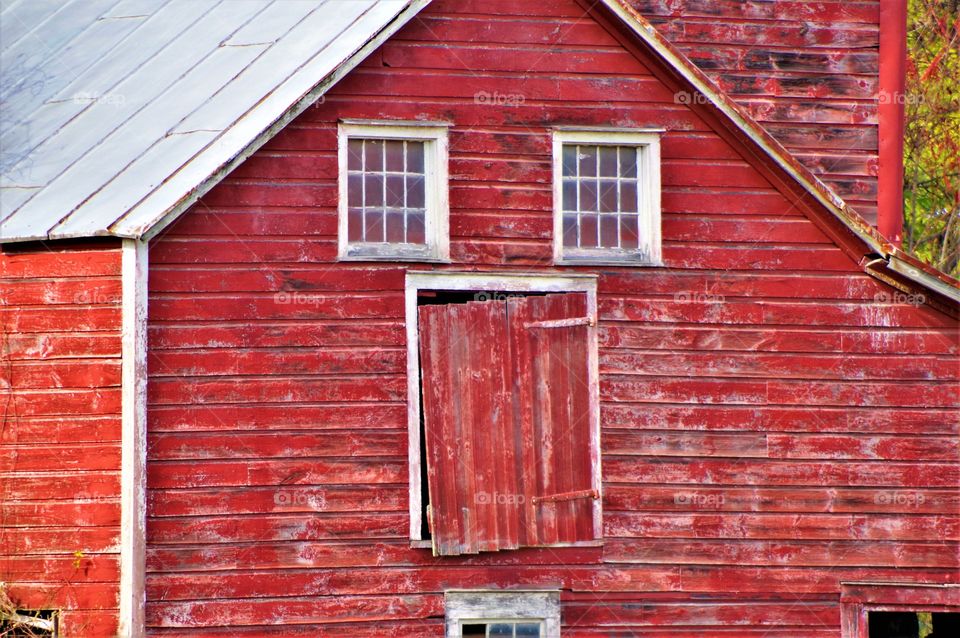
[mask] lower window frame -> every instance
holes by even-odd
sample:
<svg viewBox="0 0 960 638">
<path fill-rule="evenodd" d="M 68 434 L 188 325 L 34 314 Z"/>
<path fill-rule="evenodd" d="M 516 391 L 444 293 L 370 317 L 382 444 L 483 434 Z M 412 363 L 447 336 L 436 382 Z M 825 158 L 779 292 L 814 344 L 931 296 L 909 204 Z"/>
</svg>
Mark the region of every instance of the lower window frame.
<svg viewBox="0 0 960 638">
<path fill-rule="evenodd" d="M 541 638 L 558 638 L 560 634 L 560 591 L 549 589 L 535 589 L 533 590 L 448 590 L 444 592 L 445 624 L 445 638 L 462 638 L 462 628 L 464 624 L 479 623 L 514 622 L 541 622 Z"/>
</svg>

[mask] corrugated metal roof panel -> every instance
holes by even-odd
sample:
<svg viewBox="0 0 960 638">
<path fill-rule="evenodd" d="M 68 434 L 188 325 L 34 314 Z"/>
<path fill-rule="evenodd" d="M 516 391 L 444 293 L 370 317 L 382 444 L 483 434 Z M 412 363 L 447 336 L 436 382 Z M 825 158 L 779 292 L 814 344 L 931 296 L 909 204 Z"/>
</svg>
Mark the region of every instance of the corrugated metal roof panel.
<svg viewBox="0 0 960 638">
<path fill-rule="evenodd" d="M 240 154 L 409 7 L 425 3 L 404 0 L 166 0 L 22 0 L 4 3 L 0 15 L 3 35 L 0 138 L 0 241 L 104 235 L 139 236 L 202 188 L 211 177 Z"/>
</svg>

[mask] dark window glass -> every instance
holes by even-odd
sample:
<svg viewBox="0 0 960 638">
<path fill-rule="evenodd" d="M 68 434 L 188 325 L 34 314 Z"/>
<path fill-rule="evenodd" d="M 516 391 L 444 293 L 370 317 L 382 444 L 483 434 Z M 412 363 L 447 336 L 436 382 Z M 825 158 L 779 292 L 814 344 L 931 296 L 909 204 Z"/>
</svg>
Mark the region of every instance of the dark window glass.
<svg viewBox="0 0 960 638">
<path fill-rule="evenodd" d="M 516 626 L 516 634 L 517 638 L 540 638 L 540 623 L 518 623 Z"/>
</svg>

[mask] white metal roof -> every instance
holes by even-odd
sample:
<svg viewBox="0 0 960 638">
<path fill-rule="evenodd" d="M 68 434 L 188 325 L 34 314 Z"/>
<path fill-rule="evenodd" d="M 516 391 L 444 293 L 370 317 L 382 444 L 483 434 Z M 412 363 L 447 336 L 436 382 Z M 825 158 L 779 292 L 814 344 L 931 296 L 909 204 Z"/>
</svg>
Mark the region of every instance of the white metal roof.
<svg viewBox="0 0 960 638">
<path fill-rule="evenodd" d="M 1 0 L 0 11 L 0 242 L 109 235 L 136 237 L 165 224 L 308 105 L 423 6 L 425 0 Z"/>
</svg>

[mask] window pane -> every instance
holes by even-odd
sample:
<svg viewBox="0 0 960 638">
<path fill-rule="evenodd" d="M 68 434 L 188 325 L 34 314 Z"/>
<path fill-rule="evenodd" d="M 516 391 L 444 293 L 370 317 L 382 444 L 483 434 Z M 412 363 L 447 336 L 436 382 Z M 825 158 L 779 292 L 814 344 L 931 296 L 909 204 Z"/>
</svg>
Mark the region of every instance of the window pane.
<svg viewBox="0 0 960 638">
<path fill-rule="evenodd" d="M 386 170 L 392 172 L 404 172 L 404 145 L 403 141 L 391 140 L 385 141 L 386 165 Z"/>
<path fill-rule="evenodd" d="M 566 246 L 576 247 L 578 243 L 577 238 L 577 214 L 563 214 L 563 245 Z"/>
<path fill-rule="evenodd" d="M 409 176 L 406 178 L 407 198 L 407 208 L 425 208 L 425 190 L 424 177 L 416 176 Z"/>
<path fill-rule="evenodd" d="M 575 179 L 565 179 L 562 186 L 563 196 L 563 200 L 562 207 L 564 211 L 577 211 L 577 183 Z"/>
<path fill-rule="evenodd" d="M 600 194 L 600 212 L 617 212 L 618 208 L 618 192 L 616 180 L 602 180 L 599 182 Z"/>
<path fill-rule="evenodd" d="M 600 246 L 607 248 L 619 248 L 618 233 L 618 215 L 600 215 Z"/>
<path fill-rule="evenodd" d="M 593 214 L 583 214 L 580 219 L 580 247 L 584 248 L 597 247 L 598 225 L 597 215 Z"/>
<path fill-rule="evenodd" d="M 384 182 L 382 175 L 365 175 L 365 207 L 376 207 L 383 206 L 384 202 L 383 194 Z"/>
<path fill-rule="evenodd" d="M 404 243 L 405 239 L 405 234 L 404 221 L 405 215 L 401 212 L 387 212 L 386 217 L 386 241 L 389 243 Z"/>
<path fill-rule="evenodd" d="M 383 150 L 384 144 L 383 140 L 366 140 L 365 145 L 365 156 L 366 162 L 364 168 L 365 171 L 383 171 Z"/>
<path fill-rule="evenodd" d="M 580 176 L 595 176 L 597 168 L 597 147 L 585 146 L 579 146 Z"/>
<path fill-rule="evenodd" d="M 621 181 L 620 186 L 620 212 L 634 212 L 638 211 L 638 196 L 636 183 L 632 181 Z"/>
<path fill-rule="evenodd" d="M 636 215 L 624 215 L 620 217 L 621 230 L 621 248 L 631 250 L 638 248 L 639 244 L 638 219 Z"/>
<path fill-rule="evenodd" d="M 348 228 L 348 242 L 356 242 L 363 241 L 363 214 L 361 209 L 355 208 L 351 208 L 348 212 L 347 226 Z"/>
<path fill-rule="evenodd" d="M 489 624 L 489 631 L 488 635 L 491 637 L 513 637 L 513 624 L 504 623 Z"/>
<path fill-rule="evenodd" d="M 348 206 L 353 207 L 358 207 L 363 206 L 363 176 L 359 174 L 348 176 Z"/>
<path fill-rule="evenodd" d="M 362 162 L 363 140 L 351 139 L 348 142 L 348 170 L 354 171 L 358 171 L 362 170 Z"/>
<path fill-rule="evenodd" d="M 638 250 L 643 244 L 639 235 L 640 213 L 643 195 L 640 183 L 642 166 L 638 165 L 643 146 L 584 145 L 564 144 L 562 152 L 560 203 L 562 246 L 587 249 Z"/>
<path fill-rule="evenodd" d="M 579 205 L 581 211 L 597 211 L 597 183 L 593 180 L 581 180 L 579 192 L 580 194 Z"/>
<path fill-rule="evenodd" d="M 870 611 L 868 615 L 868 629 L 870 638 L 913 638 L 920 635 L 919 619 L 916 612 L 876 612 Z"/>
<path fill-rule="evenodd" d="M 563 145 L 562 154 L 562 176 L 575 176 L 577 172 L 576 166 L 577 158 L 576 145 Z"/>
<path fill-rule="evenodd" d="M 424 212 L 410 212 L 407 218 L 407 242 L 414 244 L 425 244 Z"/>
<path fill-rule="evenodd" d="M 367 242 L 384 242 L 383 210 L 375 210 L 371 211 L 367 210 L 365 214 L 366 233 L 364 239 Z"/>
<path fill-rule="evenodd" d="M 620 159 L 620 175 L 623 177 L 637 177 L 637 166 L 636 162 L 637 154 L 637 149 L 634 147 L 619 147 Z"/>
<path fill-rule="evenodd" d="M 472 624 L 464 624 L 462 627 L 461 634 L 464 638 L 485 637 L 486 635 L 486 624 Z"/>
<path fill-rule="evenodd" d="M 945 612 L 931 612 L 930 617 L 933 633 L 928 635 L 928 638 L 934 638 L 937 636 L 957 635 L 960 631 L 960 612 L 951 611 Z"/>
<path fill-rule="evenodd" d="M 407 141 L 407 162 L 406 171 L 409 173 L 424 173 L 424 142 Z"/>
<path fill-rule="evenodd" d="M 519 638 L 540 638 L 540 623 L 520 623 L 516 625 L 516 636 Z"/>
<path fill-rule="evenodd" d="M 389 139 L 349 139 L 347 143 L 348 174 L 346 176 L 347 242 L 426 244 L 426 176 L 424 171 L 426 142 Z"/>
<path fill-rule="evenodd" d="M 404 207 L 404 177 L 401 175 L 388 175 L 386 179 L 386 206 L 400 208 Z"/>
<path fill-rule="evenodd" d="M 616 177 L 618 170 L 617 164 L 618 158 L 618 152 L 617 147 L 609 146 L 603 146 L 599 148 L 599 153 L 600 175 L 608 177 Z"/>
</svg>

